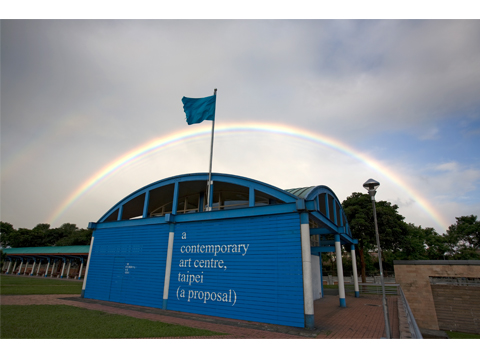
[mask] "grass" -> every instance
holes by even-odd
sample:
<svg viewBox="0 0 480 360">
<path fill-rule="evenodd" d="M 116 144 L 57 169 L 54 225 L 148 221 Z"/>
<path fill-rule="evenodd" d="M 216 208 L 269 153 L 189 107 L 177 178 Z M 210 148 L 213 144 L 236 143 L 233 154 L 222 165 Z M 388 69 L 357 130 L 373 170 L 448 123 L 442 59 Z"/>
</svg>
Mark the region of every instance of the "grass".
<svg viewBox="0 0 480 360">
<path fill-rule="evenodd" d="M 205 330 L 192 328 L 143 319 L 139 319 L 121 315 L 110 314 L 98 311 L 63 305 L 3 305 L 1 313 L 1 333 L 0 338 L 5 339 L 107 339 L 130 338 L 178 337 L 223 335 L 224 334 Z"/>
<path fill-rule="evenodd" d="M 175 337 L 222 335 L 220 333 L 199 329 L 119 315 L 110 314 L 102 312 L 63 305 L 2 305 L 0 315 L 1 328 L 0 333 L 0 338 L 5 339 L 97 339 L 130 338 Z M 53 294 L 81 294 L 82 282 L 78 282 L 21 276 L 0 276 L 0 294 L 5 295 L 30 295 Z"/>
<path fill-rule="evenodd" d="M 446 332 L 449 339 L 480 339 L 480 334 L 463 333 L 461 332 L 448 331 Z"/>
<path fill-rule="evenodd" d="M 53 294 L 81 294 L 82 282 L 58 280 L 43 278 L 38 278 L 23 276 L 2 276 L 0 278 L 0 293 L 3 295 L 30 295 Z"/>
</svg>

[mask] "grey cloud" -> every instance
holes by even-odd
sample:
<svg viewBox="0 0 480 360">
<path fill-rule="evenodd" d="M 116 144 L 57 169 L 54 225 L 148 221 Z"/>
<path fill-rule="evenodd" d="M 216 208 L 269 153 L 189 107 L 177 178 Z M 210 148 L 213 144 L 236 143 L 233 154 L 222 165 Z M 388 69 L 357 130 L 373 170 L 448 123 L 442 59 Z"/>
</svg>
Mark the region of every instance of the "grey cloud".
<svg viewBox="0 0 480 360">
<path fill-rule="evenodd" d="M 32 226 L 41 221 L 37 212 L 45 198 L 35 198 L 35 191 L 21 192 L 20 183 L 49 195 L 47 214 L 87 178 L 120 155 L 152 139 L 185 129 L 185 118 L 180 100 L 182 96 L 200 97 L 209 95 L 218 87 L 218 119 L 224 123 L 253 120 L 291 125 L 338 138 L 354 147 L 359 141 L 396 131 L 417 132 L 422 136 L 434 135 L 439 123 L 467 119 L 473 123 L 479 119 L 480 105 L 480 23 L 476 21 L 257 21 L 253 20 L 215 21 L 136 20 L 132 21 L 25 21 L 9 20 L 1 22 L 2 117 L 1 130 L 2 164 L 24 153 L 22 165 L 10 172 L 7 179 L 2 172 L 2 212 L 15 219 L 27 208 L 22 220 Z M 188 150 L 170 152 L 161 159 L 169 164 L 168 174 L 162 166 L 148 163 L 153 172 L 126 172 L 119 175 L 118 193 L 142 183 L 140 177 L 151 179 L 198 167 L 195 161 L 177 164 L 180 154 L 187 156 Z M 266 169 L 260 163 L 239 165 L 246 175 L 265 174 Z M 248 159 L 258 158 L 247 145 L 238 145 Z M 224 169 L 235 173 L 235 164 L 228 164 L 226 159 L 221 163 Z M 312 159 L 298 167 L 303 171 L 318 160 Z M 86 214 L 86 202 L 79 202 L 78 213 Z M 469 173 L 474 185 L 478 175 Z M 277 171 L 286 171 L 284 166 L 277 164 Z M 326 180 L 334 181 L 334 170 Z M 32 179 L 29 184 L 17 179 Z"/>
</svg>

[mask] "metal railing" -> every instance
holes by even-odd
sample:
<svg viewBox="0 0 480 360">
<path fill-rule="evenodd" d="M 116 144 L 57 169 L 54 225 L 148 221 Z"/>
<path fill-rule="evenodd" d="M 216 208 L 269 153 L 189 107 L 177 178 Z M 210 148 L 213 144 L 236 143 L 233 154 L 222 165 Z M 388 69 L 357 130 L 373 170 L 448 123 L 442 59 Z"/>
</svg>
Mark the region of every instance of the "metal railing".
<svg viewBox="0 0 480 360">
<path fill-rule="evenodd" d="M 331 275 L 325 274 L 323 276 L 323 281 L 327 283 L 329 285 L 333 285 L 334 283 L 338 283 L 338 278 L 339 277 Z M 380 276 L 367 276 L 366 278 L 366 282 L 364 283 L 372 284 L 370 283 L 377 284 L 381 284 Z M 388 276 L 384 277 L 384 283 L 386 284 L 390 283 L 393 284 L 397 283 L 394 276 Z M 351 283 L 352 285 L 354 281 L 353 276 L 344 276 L 344 283 L 346 284 Z M 359 280 L 361 279 L 359 276 Z"/>
<path fill-rule="evenodd" d="M 360 294 L 369 294 L 382 295 L 382 289 L 381 285 L 377 284 L 367 283 L 359 283 L 359 290 Z M 399 284 L 385 284 L 385 295 L 398 295 Z M 348 293 L 353 293 L 355 292 L 354 288 L 354 284 L 345 284 L 345 291 Z"/>
<path fill-rule="evenodd" d="M 407 318 L 407 320 L 411 335 L 413 339 L 423 339 L 423 337 L 417 324 L 410 308 L 407 300 L 401 287 L 399 285 L 398 290 L 399 288 L 400 298 L 403 302 Z"/>
</svg>

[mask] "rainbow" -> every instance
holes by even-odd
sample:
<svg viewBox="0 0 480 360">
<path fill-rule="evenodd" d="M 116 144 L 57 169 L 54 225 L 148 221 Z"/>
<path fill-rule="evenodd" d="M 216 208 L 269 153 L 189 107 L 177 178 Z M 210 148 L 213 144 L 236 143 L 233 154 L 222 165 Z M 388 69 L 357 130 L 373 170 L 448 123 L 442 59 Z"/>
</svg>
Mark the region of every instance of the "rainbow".
<svg viewBox="0 0 480 360">
<path fill-rule="evenodd" d="M 360 153 L 349 146 L 335 139 L 291 126 L 277 124 L 257 123 L 235 123 L 237 124 L 220 125 L 216 124 L 215 133 L 237 133 L 241 131 L 252 131 L 272 133 L 299 138 L 317 144 L 322 144 L 358 160 L 383 175 L 406 192 L 410 197 L 414 199 L 427 214 L 439 225 L 446 229 L 448 224 L 431 204 L 420 194 L 409 186 L 396 174 L 369 156 Z M 113 174 L 120 169 L 130 165 L 142 158 L 160 150 L 177 144 L 181 142 L 189 141 L 210 135 L 211 131 L 210 126 L 204 127 L 194 126 L 153 140 L 134 149 L 122 155 L 95 173 L 70 194 L 58 207 L 49 218 L 48 223 L 53 223 L 83 195 L 100 182 Z"/>
</svg>

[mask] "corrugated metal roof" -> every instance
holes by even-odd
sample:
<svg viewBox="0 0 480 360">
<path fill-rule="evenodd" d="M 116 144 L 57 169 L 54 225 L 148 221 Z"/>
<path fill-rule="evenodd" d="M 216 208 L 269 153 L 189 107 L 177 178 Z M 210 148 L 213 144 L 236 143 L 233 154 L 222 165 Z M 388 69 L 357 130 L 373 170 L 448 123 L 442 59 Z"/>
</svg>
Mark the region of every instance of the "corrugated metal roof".
<svg viewBox="0 0 480 360">
<path fill-rule="evenodd" d="M 312 186 L 308 187 L 297 188 L 289 189 L 284 190 L 292 194 L 301 198 L 306 198 L 307 196 L 314 187 L 315 189 L 315 186 Z"/>
<path fill-rule="evenodd" d="M 62 246 L 40 247 L 11 248 L 1 249 L 5 254 L 10 255 L 22 255 L 45 254 L 89 254 L 90 245 L 82 245 L 80 246 Z"/>
</svg>

